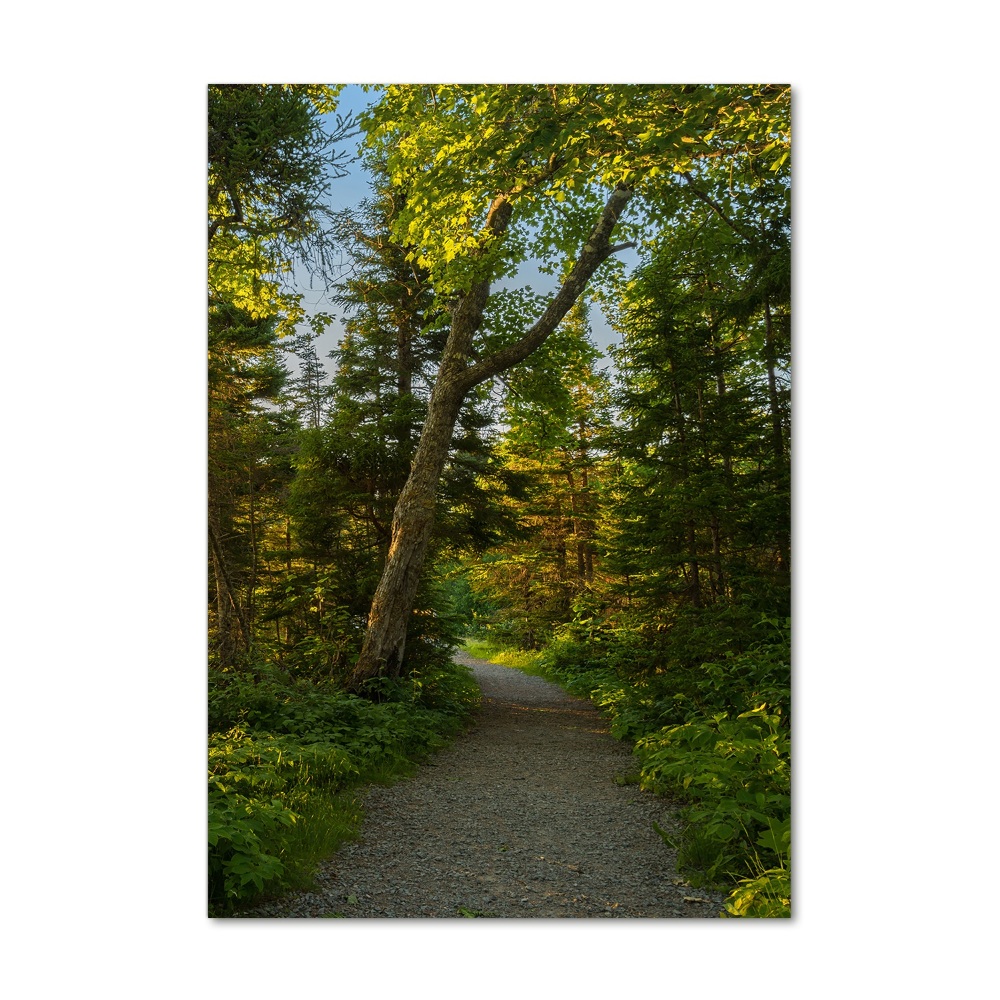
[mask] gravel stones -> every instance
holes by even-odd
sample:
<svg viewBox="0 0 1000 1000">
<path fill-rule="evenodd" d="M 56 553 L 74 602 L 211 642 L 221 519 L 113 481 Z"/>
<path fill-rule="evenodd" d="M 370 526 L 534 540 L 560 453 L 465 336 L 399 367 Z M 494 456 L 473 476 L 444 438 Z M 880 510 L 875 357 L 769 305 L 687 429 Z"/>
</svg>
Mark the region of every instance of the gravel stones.
<svg viewBox="0 0 1000 1000">
<path fill-rule="evenodd" d="M 243 914 L 247 917 L 717 917 L 722 908 L 721 895 L 692 889 L 675 872 L 675 856 L 653 829 L 654 820 L 667 830 L 678 826 L 669 805 L 631 785 L 616 785 L 614 778 L 636 770 L 630 751 L 612 738 L 598 712 L 588 703 L 537 677 L 457 653 L 456 660 L 471 669 L 484 694 L 474 727 L 420 768 L 416 776 L 390 787 L 373 787 L 367 792 L 361 842 L 346 845 L 319 868 L 316 890 L 265 903 Z"/>
</svg>

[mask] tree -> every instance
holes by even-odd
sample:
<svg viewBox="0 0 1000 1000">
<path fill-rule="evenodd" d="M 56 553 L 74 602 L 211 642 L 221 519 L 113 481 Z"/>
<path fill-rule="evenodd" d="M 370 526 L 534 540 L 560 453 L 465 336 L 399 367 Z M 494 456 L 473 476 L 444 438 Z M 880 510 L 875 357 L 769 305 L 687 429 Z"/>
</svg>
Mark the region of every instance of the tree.
<svg viewBox="0 0 1000 1000">
<path fill-rule="evenodd" d="M 288 509 L 297 552 L 313 567 L 296 574 L 295 593 L 322 587 L 327 607 L 334 601 L 355 619 L 367 613 L 390 544 L 393 507 L 405 482 L 424 421 L 434 375 L 447 334 L 431 290 L 419 268 L 406 261 L 404 250 L 389 239 L 388 227 L 396 211 L 393 197 L 376 175 L 372 198 L 337 220 L 345 256 L 344 278 L 335 285 L 335 301 L 345 309 L 344 336 L 333 356 L 337 362 L 329 392 L 323 392 L 324 416 L 300 432 Z M 481 391 L 466 396 L 450 441 L 450 459 L 442 473 L 441 488 L 448 509 L 436 524 L 429 550 L 432 556 L 460 546 L 474 548 L 495 542 L 507 516 L 496 500 L 506 487 L 505 476 L 482 432 L 493 424 L 494 402 Z M 286 641 L 308 638 L 289 634 L 316 626 L 304 619 L 286 628 Z M 298 387 L 296 394 L 306 408 L 316 394 L 311 385 Z M 421 611 L 441 610 L 422 603 Z M 429 588 L 422 602 L 434 598 Z"/>
<path fill-rule="evenodd" d="M 727 637 L 713 650 L 699 649 L 702 660 L 736 647 L 718 621 L 724 617 L 746 638 L 761 613 L 783 617 L 790 611 L 789 554 L 788 399 L 784 384 L 788 358 L 789 271 L 787 174 L 732 183 L 707 171 L 696 181 L 684 178 L 691 194 L 656 239 L 649 263 L 639 270 L 613 310 L 613 322 L 624 338 L 616 357 L 620 385 L 616 396 L 621 418 L 615 449 L 624 473 L 616 486 L 617 502 L 607 519 L 616 525 L 610 562 L 628 575 L 628 594 L 649 609 L 659 635 L 681 617 L 704 622 L 715 615 L 713 627 L 700 629 L 704 636 Z"/>
<path fill-rule="evenodd" d="M 594 586 L 598 555 L 596 550 L 602 470 L 598 439 L 610 423 L 610 386 L 607 374 L 595 368 L 599 353 L 590 339 L 587 304 L 580 299 L 557 330 L 532 357 L 532 364 L 513 369 L 503 380 L 505 430 L 498 450 L 509 469 L 527 479 L 525 497 L 508 500 L 519 530 L 483 561 L 472 564 L 469 571 L 474 591 L 487 595 L 499 610 L 492 626 L 526 648 L 533 648 L 557 624 L 569 620 L 578 597 Z"/>
<path fill-rule="evenodd" d="M 390 87 L 366 121 L 367 144 L 405 196 L 394 230 L 396 240 L 413 248 L 407 256 L 429 274 L 437 300 L 448 308 L 450 323 L 419 444 L 393 515 L 392 536 L 385 567 L 370 609 L 365 642 L 350 682 L 356 687 L 377 674 L 398 675 L 403 662 L 407 627 L 430 538 L 437 489 L 461 405 L 470 391 L 522 362 L 544 343 L 580 296 L 600 265 L 632 242 L 611 242 L 624 210 L 635 195 L 652 196 L 665 175 L 692 169 L 697 157 L 721 156 L 756 162 L 756 169 L 781 155 L 782 136 L 767 127 L 771 106 L 782 102 L 782 88 L 566 86 L 517 86 Z M 492 331 L 482 323 L 495 281 L 513 274 L 530 250 L 561 275 L 560 285 L 532 324 Z"/>
<path fill-rule="evenodd" d="M 332 110 L 336 93 L 328 87 L 214 85 L 208 91 L 208 423 L 209 437 L 208 524 L 215 645 L 222 663 L 231 662 L 239 648 L 249 648 L 253 638 L 254 599 L 260 562 L 260 491 L 275 478 L 282 460 L 274 458 L 273 436 L 288 429 L 268 408 L 278 401 L 287 374 L 277 344 L 305 318 L 300 296 L 286 286 L 295 263 L 323 264 L 327 244 L 323 202 L 329 177 L 337 175 L 339 159 L 334 147 L 349 132 L 350 124 L 341 120 L 333 133 L 323 130 L 320 115 Z M 330 318 L 319 314 L 311 319 L 315 333 Z"/>
</svg>

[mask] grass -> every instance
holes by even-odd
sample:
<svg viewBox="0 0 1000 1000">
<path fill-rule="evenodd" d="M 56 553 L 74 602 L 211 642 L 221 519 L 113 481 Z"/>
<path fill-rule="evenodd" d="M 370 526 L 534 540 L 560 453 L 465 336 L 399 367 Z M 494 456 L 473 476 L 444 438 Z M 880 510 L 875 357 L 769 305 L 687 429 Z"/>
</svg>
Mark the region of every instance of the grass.
<svg viewBox="0 0 1000 1000">
<path fill-rule="evenodd" d="M 301 820 L 286 830 L 278 846 L 282 856 L 287 860 L 281 887 L 288 891 L 305 890 L 315 887 L 314 877 L 317 865 L 334 854 L 344 844 L 358 839 L 362 817 L 361 797 L 351 789 L 336 791 L 325 789 L 313 789 L 300 810 Z"/>
<path fill-rule="evenodd" d="M 538 651 L 527 651 L 505 648 L 487 640 L 467 639 L 462 642 L 462 650 L 469 655 L 499 665 L 520 670 L 526 674 L 551 679 L 542 665 L 542 653 Z"/>
</svg>

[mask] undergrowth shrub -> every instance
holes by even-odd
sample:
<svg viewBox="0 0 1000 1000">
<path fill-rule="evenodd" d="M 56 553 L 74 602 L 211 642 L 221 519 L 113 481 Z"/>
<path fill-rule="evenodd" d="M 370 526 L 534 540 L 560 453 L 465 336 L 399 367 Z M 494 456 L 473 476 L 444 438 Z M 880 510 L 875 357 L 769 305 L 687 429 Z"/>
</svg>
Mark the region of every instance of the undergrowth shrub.
<svg viewBox="0 0 1000 1000">
<path fill-rule="evenodd" d="M 279 879 L 285 874 L 286 866 L 282 859 L 269 851 L 269 846 L 280 841 L 280 828 L 291 826 L 300 818 L 278 799 L 264 800 L 226 791 L 225 786 L 215 785 L 210 781 L 208 811 L 208 873 L 210 914 L 225 911 L 232 903 L 252 896 L 254 890 L 262 892 L 265 884 Z"/>
<path fill-rule="evenodd" d="M 670 727 L 640 739 L 635 748 L 641 762 L 641 787 L 689 802 L 681 817 L 688 822 L 681 837 L 671 845 L 677 849 L 679 866 L 705 884 L 717 884 L 723 876 L 746 878 L 764 857 L 767 867 L 777 866 L 788 853 L 790 838 L 790 813 L 789 740 L 780 727 L 781 718 L 760 708 L 731 719 L 722 714 L 712 719 Z"/>
<path fill-rule="evenodd" d="M 231 672 L 210 671 L 209 680 L 209 865 L 210 914 L 224 915 L 255 902 L 259 897 L 307 885 L 317 862 L 333 853 L 342 842 L 356 835 L 361 814 L 353 789 L 359 782 L 388 782 L 410 771 L 417 760 L 442 747 L 461 729 L 480 692 L 467 669 L 432 658 L 406 679 L 381 682 L 371 699 L 345 693 L 332 680 L 309 678 L 266 663 Z"/>
</svg>

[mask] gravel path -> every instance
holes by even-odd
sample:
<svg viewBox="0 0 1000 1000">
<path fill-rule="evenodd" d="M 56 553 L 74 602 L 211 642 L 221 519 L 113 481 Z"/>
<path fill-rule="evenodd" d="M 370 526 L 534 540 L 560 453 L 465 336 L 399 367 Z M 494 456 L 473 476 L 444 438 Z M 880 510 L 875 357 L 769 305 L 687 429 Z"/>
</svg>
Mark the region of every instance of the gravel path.
<svg viewBox="0 0 1000 1000">
<path fill-rule="evenodd" d="M 677 826 L 667 804 L 632 785 L 615 785 L 614 777 L 636 770 L 630 751 L 612 738 L 598 713 L 588 702 L 569 696 L 550 682 L 459 653 L 455 660 L 471 668 L 484 696 L 474 727 L 408 779 L 388 788 L 375 786 L 367 793 L 361 842 L 346 845 L 320 868 L 316 890 L 262 905 L 245 915 L 256 917 L 716 917 L 722 907 L 722 896 L 688 886 L 675 872 L 673 855 L 651 826 L 654 820 L 667 829 Z"/>
</svg>

